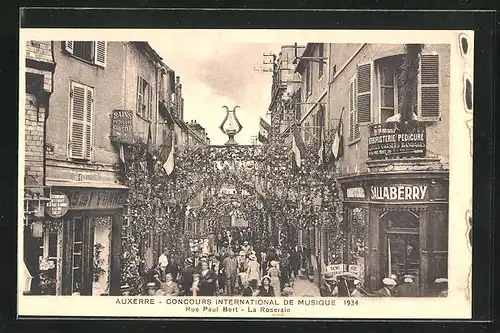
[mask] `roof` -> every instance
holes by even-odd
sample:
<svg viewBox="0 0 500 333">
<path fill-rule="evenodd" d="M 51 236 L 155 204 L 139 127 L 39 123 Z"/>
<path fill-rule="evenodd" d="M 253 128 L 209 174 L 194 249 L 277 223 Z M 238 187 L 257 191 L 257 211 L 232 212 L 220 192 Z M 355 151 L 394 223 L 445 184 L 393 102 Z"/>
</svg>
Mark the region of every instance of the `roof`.
<svg viewBox="0 0 500 333">
<path fill-rule="evenodd" d="M 300 58 L 295 70 L 296 73 L 302 73 L 305 69 L 309 62 L 309 60 Z M 315 46 L 318 43 L 308 43 L 304 51 L 301 56 L 302 57 L 308 57 L 312 56 Z"/>
<path fill-rule="evenodd" d="M 133 42 L 141 48 L 143 48 L 154 60 L 159 62 L 163 65 L 167 67 L 162 61 L 163 59 L 151 46 L 148 42 Z"/>
</svg>

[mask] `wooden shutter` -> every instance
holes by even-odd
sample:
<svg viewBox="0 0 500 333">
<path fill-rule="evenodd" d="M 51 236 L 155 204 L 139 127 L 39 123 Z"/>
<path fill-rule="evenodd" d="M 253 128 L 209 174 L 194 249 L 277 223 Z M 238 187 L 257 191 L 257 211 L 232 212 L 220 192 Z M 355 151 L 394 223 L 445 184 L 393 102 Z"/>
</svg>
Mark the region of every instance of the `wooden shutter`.
<svg viewBox="0 0 500 333">
<path fill-rule="evenodd" d="M 150 120 L 152 119 L 153 109 L 153 88 L 151 84 L 148 87 L 148 92 L 149 96 L 148 101 L 148 119 Z"/>
<path fill-rule="evenodd" d="M 435 118 L 439 117 L 439 55 L 422 55 L 420 65 L 420 95 L 419 93 L 420 101 L 419 105 L 420 107 L 420 116 L 423 118 Z"/>
<path fill-rule="evenodd" d="M 95 41 L 95 48 L 94 46 L 95 56 L 94 54 L 95 64 L 96 64 L 103 67 L 106 67 L 107 49 L 107 42 L 105 41 Z"/>
<path fill-rule="evenodd" d="M 74 46 L 74 41 L 64 41 L 64 50 L 65 50 L 70 53 L 73 54 Z"/>
<path fill-rule="evenodd" d="M 93 107 L 94 103 L 93 102 L 93 90 L 87 87 L 86 92 L 86 110 L 85 119 L 86 123 L 85 124 L 85 159 L 89 160 L 91 159 L 92 145 L 92 137 L 93 133 L 92 129 Z"/>
<path fill-rule="evenodd" d="M 72 83 L 71 87 L 70 102 L 70 155 L 69 153 L 70 158 L 91 160 L 92 142 L 92 125 L 93 93 L 92 89 L 76 83 Z"/>
<path fill-rule="evenodd" d="M 359 65 L 357 71 L 357 123 L 367 123 L 371 122 L 371 78 L 372 74 L 371 63 Z"/>
</svg>

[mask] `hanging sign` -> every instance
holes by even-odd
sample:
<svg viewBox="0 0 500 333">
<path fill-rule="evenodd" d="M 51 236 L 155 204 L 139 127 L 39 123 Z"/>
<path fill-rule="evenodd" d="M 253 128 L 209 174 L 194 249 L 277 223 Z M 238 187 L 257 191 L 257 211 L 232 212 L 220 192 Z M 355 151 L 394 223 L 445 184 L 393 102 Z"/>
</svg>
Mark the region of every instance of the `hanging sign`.
<svg viewBox="0 0 500 333">
<path fill-rule="evenodd" d="M 124 143 L 133 143 L 133 110 L 113 110 L 112 117 L 112 137 L 114 141 Z"/>
<path fill-rule="evenodd" d="M 371 200 L 396 201 L 422 201 L 426 199 L 428 191 L 427 192 L 428 185 L 393 185 L 389 186 L 371 186 Z"/>
<path fill-rule="evenodd" d="M 69 203 L 70 205 L 69 199 L 67 195 L 61 192 L 52 192 L 50 196 L 50 201 L 46 205 L 46 211 L 49 216 L 54 218 L 58 218 L 64 216 L 67 212 L 69 208 Z"/>
</svg>

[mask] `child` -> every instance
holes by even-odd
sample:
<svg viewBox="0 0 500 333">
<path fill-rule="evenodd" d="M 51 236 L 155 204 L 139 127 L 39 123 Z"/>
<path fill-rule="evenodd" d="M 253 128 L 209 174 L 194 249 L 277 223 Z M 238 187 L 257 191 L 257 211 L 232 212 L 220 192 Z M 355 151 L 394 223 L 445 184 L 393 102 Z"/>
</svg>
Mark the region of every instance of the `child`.
<svg viewBox="0 0 500 333">
<path fill-rule="evenodd" d="M 198 273 L 194 273 L 193 276 L 193 283 L 191 288 L 190 289 L 192 293 L 192 296 L 197 296 L 197 292 L 199 291 L 198 285 L 199 285 L 200 278 L 200 274 Z"/>
</svg>

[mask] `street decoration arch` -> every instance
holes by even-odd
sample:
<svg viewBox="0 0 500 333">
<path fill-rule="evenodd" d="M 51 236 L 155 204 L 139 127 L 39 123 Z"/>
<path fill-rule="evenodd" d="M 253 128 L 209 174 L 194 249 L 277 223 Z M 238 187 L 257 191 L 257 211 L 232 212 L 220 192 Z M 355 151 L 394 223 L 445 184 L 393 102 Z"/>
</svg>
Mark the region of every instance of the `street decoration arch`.
<svg viewBox="0 0 500 333">
<path fill-rule="evenodd" d="M 163 234 L 165 241 L 179 248 L 172 251 L 180 253 L 190 237 L 195 236 L 184 230 L 185 223 L 192 219 L 205 219 L 212 228 L 212 232 L 218 233 L 217 224 L 221 215 L 227 214 L 234 208 L 217 195 L 225 185 L 229 185 L 239 193 L 244 191 L 247 195 L 238 199 L 239 209 L 248 220 L 261 220 L 264 216 L 283 230 L 289 225 L 299 229 L 320 226 L 330 234 L 328 238 L 331 257 L 331 261 L 336 263 L 342 256 L 342 250 L 346 242 L 341 224 L 342 220 L 341 192 L 335 176 L 334 164 L 318 164 L 317 147 L 308 147 L 308 151 L 299 170 L 293 168 L 290 156 L 290 147 L 285 144 L 208 146 L 192 147 L 175 147 L 175 170 L 169 177 L 162 168 L 161 155 L 159 151 L 153 154 L 144 141 L 136 139 L 134 143 L 124 147 L 124 160 L 121 164 L 121 171 L 122 180 L 130 189 L 127 201 L 128 211 L 124 214 L 123 235 L 123 262 L 122 281 L 136 280 L 139 274 L 133 270 L 138 260 L 138 243 L 152 234 Z M 197 214 L 190 214 L 189 203 L 202 191 L 209 194 L 202 205 L 195 210 Z M 358 236 L 362 238 L 361 229 Z"/>
</svg>

